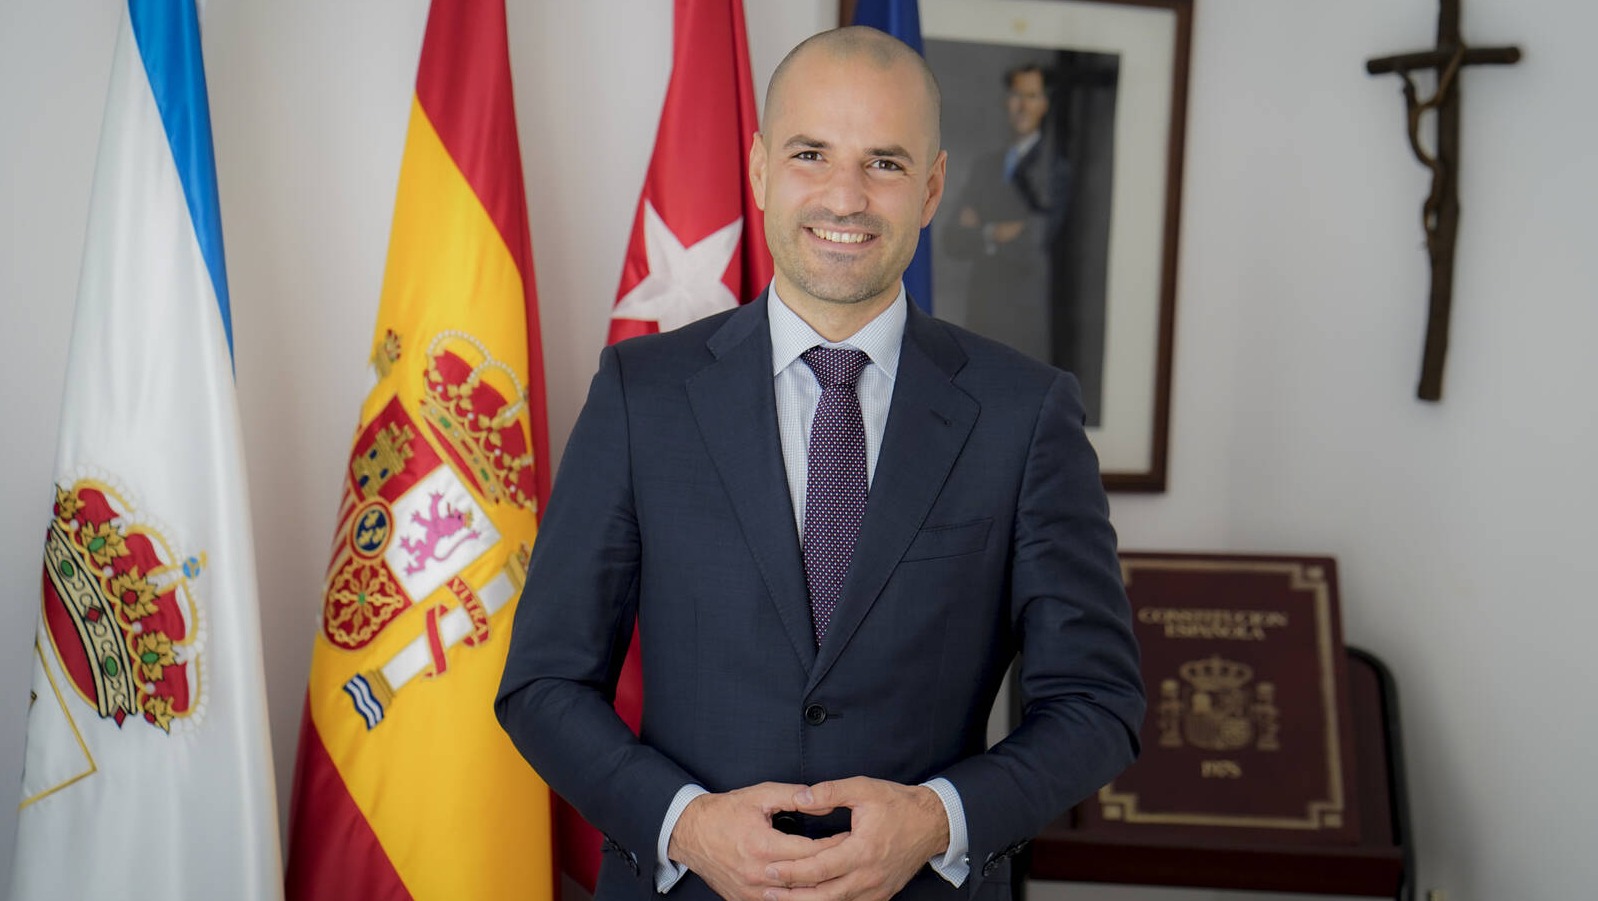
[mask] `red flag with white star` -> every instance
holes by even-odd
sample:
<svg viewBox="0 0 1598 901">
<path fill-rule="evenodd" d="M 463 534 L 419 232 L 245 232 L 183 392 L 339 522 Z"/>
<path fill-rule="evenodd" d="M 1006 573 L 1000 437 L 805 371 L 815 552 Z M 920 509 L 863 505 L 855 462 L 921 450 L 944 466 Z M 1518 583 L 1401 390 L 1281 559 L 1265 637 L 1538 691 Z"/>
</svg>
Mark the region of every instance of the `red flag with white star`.
<svg viewBox="0 0 1598 901">
<path fill-rule="evenodd" d="M 770 283 L 773 271 L 762 222 L 748 179 L 749 150 L 758 126 L 741 0 L 675 0 L 673 68 L 661 115 L 654 150 L 640 198 L 610 326 L 608 343 L 673 328 L 752 300 Z M 555 809 L 562 869 L 592 892 L 599 867 L 601 836 L 563 801 Z M 616 699 L 617 712 L 637 731 L 641 717 L 643 691 L 636 634 L 621 674 Z"/>
<path fill-rule="evenodd" d="M 758 129 L 741 0 L 675 0 L 674 66 L 664 103 L 652 159 L 641 194 L 609 332 L 610 343 L 637 335 L 669 330 L 753 299 L 772 279 L 772 266 L 758 209 L 748 181 L 748 157 L 752 137 Z"/>
</svg>

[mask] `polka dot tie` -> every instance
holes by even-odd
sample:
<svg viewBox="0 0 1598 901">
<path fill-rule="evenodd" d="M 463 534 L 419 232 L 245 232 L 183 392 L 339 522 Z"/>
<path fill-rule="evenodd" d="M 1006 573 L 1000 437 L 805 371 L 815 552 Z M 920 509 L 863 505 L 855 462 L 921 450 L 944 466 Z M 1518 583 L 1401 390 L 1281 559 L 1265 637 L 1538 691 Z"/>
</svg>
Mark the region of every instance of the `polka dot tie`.
<svg viewBox="0 0 1598 901">
<path fill-rule="evenodd" d="M 800 356 L 814 373 L 823 390 L 813 418 L 809 442 L 802 554 L 808 586 L 816 643 L 821 644 L 840 598 L 865 510 L 868 489 L 864 427 L 855 383 L 870 358 L 859 350 L 814 346 Z"/>
</svg>

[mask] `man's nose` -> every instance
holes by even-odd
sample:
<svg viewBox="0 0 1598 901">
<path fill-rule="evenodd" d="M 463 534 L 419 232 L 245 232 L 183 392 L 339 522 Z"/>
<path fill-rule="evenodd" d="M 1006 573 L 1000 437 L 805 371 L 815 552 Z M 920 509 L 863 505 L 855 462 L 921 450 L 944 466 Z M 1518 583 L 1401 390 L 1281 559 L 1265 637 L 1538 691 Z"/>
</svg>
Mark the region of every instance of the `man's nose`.
<svg viewBox="0 0 1598 901">
<path fill-rule="evenodd" d="M 823 202 L 829 212 L 840 217 L 862 212 L 868 206 L 867 174 L 861 167 L 841 166 L 834 169 L 829 175 L 824 191 Z"/>
</svg>

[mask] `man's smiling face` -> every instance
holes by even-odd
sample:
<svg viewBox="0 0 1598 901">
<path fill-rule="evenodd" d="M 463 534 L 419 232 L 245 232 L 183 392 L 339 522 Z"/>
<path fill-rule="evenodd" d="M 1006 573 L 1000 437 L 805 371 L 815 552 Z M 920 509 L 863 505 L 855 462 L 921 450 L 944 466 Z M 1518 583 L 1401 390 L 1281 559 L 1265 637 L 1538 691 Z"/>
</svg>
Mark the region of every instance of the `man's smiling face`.
<svg viewBox="0 0 1598 901">
<path fill-rule="evenodd" d="M 936 112 L 924 78 L 914 64 L 899 60 L 887 65 L 865 53 L 839 55 L 824 47 L 795 55 L 768 103 L 764 128 L 751 151 L 751 179 L 758 204 L 765 214 L 765 228 L 776 271 L 777 293 L 790 304 L 865 304 L 880 308 L 896 298 L 901 277 L 915 251 L 920 229 L 931 219 L 943 191 L 945 156 L 937 147 Z"/>
</svg>

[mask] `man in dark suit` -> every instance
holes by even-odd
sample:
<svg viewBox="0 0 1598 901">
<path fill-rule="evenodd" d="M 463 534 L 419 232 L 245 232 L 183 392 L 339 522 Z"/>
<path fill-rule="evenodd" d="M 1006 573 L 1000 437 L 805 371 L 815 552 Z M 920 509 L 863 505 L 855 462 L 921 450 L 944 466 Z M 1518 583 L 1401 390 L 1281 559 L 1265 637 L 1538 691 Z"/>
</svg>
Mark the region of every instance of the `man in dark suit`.
<svg viewBox="0 0 1598 901">
<path fill-rule="evenodd" d="M 944 191 L 936 83 L 917 54 L 874 29 L 847 28 L 821 34 L 798 46 L 774 73 L 750 167 L 777 273 L 766 295 L 740 309 L 605 349 L 542 522 L 495 707 L 501 722 L 535 769 L 607 836 L 598 898 L 742 898 L 781 901 L 833 898 L 1009 898 L 1009 858 L 1042 827 L 1132 761 L 1144 703 L 1111 526 L 1074 379 L 1007 348 L 921 314 L 905 299 L 900 278 Z M 636 614 L 642 648 L 645 711 L 636 738 L 609 706 Z M 1005 740 L 989 750 L 984 725 L 1007 666 L 1019 652 L 1024 716 Z"/>
</svg>

